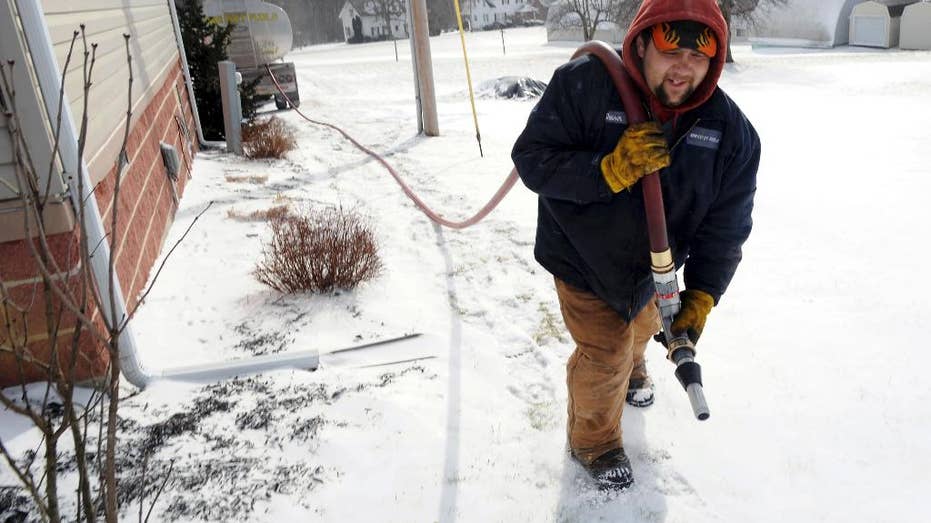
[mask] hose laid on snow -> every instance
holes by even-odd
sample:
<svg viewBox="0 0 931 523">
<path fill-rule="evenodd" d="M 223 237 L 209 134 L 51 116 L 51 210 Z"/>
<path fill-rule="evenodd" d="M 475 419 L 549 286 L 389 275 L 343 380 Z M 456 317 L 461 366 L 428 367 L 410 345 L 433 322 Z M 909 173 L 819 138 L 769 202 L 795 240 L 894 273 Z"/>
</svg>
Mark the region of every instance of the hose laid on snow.
<svg viewBox="0 0 931 523">
<path fill-rule="evenodd" d="M 284 91 L 268 65 L 266 65 L 266 70 L 281 95 L 294 110 L 302 117 L 309 122 L 336 130 L 357 147 L 385 167 L 406 194 L 424 214 L 434 222 L 443 226 L 454 229 L 462 229 L 473 225 L 481 220 L 491 212 L 511 189 L 518 179 L 516 168 L 512 169 L 507 179 L 489 201 L 472 217 L 460 222 L 454 222 L 444 218 L 429 208 L 409 187 L 391 165 L 380 156 L 360 143 L 339 127 L 329 123 L 311 119 L 299 110 Z"/>
</svg>

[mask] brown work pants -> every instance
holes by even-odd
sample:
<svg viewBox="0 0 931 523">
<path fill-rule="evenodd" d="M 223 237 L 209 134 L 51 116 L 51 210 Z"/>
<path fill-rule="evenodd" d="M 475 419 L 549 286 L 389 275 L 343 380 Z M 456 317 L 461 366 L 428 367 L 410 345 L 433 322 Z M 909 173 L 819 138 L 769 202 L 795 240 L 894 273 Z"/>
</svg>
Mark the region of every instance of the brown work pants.
<svg viewBox="0 0 931 523">
<path fill-rule="evenodd" d="M 577 459 L 587 464 L 608 451 L 622 447 L 622 434 L 620 422 L 630 378 L 645 378 L 644 353 L 648 340 L 662 328 L 657 307 L 652 300 L 629 324 L 605 302 L 593 294 L 581 290 L 556 279 L 556 288 L 565 325 L 576 344 L 576 349 L 567 362 L 568 411 L 568 439 L 571 450 Z M 635 367 L 642 376 L 631 376 Z"/>
</svg>

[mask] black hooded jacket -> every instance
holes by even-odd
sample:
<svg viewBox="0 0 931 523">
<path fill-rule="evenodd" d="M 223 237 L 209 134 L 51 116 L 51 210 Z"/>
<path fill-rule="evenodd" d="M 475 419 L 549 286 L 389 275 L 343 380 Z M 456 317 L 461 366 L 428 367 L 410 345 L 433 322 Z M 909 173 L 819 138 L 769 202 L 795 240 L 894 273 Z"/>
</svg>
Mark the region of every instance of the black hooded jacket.
<svg viewBox="0 0 931 523">
<path fill-rule="evenodd" d="M 535 257 L 551 274 L 571 285 L 598 295 L 629 322 L 654 296 L 641 183 L 613 195 L 600 172 L 600 160 L 613 150 L 627 125 L 627 116 L 612 81 L 598 57 L 583 56 L 558 68 L 541 99 L 531 113 L 526 127 L 513 147 L 512 158 L 524 184 L 540 196 Z M 734 102 L 717 85 L 711 85 L 702 103 L 674 114 L 663 124 L 673 161 L 660 175 L 666 213 L 669 242 L 677 268 L 684 265 L 685 288 L 704 290 L 718 301 L 730 282 L 741 259 L 741 247 L 749 234 L 760 152 L 759 136 Z"/>
</svg>

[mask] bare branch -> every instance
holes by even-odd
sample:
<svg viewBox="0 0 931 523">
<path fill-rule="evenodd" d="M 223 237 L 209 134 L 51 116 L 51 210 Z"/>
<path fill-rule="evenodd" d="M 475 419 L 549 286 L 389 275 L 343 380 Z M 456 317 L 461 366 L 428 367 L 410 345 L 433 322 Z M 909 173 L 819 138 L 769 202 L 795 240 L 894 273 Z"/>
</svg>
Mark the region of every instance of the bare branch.
<svg viewBox="0 0 931 523">
<path fill-rule="evenodd" d="M 164 490 L 169 480 L 170 480 L 173 469 L 174 460 L 169 461 L 169 468 L 162 482 L 151 503 L 144 520 L 144 523 L 148 523 L 150 517 L 156 503 L 160 497 Z"/>
<path fill-rule="evenodd" d="M 601 25 L 611 22 L 624 27 L 632 18 L 641 2 L 633 0 L 563 0 L 550 6 L 549 23 L 557 28 L 565 30 L 580 29 L 584 40 L 591 40 Z"/>
<path fill-rule="evenodd" d="M 47 201 L 51 188 L 51 182 L 54 171 L 55 159 L 59 150 L 60 131 L 62 124 L 62 116 L 64 105 L 64 90 L 67 67 L 70 63 L 73 51 L 79 32 L 74 31 L 65 62 L 65 67 L 63 67 L 60 83 L 58 106 L 52 151 L 48 167 L 46 187 L 44 193 L 44 201 Z"/>
<path fill-rule="evenodd" d="M 151 282 L 133 307 L 119 330 L 120 333 L 125 329 L 129 322 L 134 316 L 136 312 L 153 288 L 159 277 L 166 263 L 174 251 L 183 241 L 194 226 L 201 216 L 207 212 L 214 202 L 210 201 L 206 207 L 196 215 L 183 234 L 174 244 L 162 260 Z"/>
<path fill-rule="evenodd" d="M 149 456 L 147 452 L 143 458 L 142 471 L 140 484 L 139 507 L 139 522 L 142 523 L 143 521 L 143 509 L 145 492 L 145 488 L 147 469 L 148 462 Z"/>
<path fill-rule="evenodd" d="M 49 510 L 47 506 L 43 501 L 37 487 L 30 476 L 23 472 L 10 454 L 8 450 L 0 439 L 0 451 L 7 462 L 8 466 L 12 470 L 19 480 L 29 491 L 33 501 L 41 512 L 44 519 L 49 519 Z"/>
<path fill-rule="evenodd" d="M 117 336 L 121 330 L 122 318 L 117 318 L 115 295 L 115 262 L 117 251 L 118 200 L 124 170 L 128 165 L 127 147 L 132 113 L 132 86 L 133 82 L 132 63 L 132 57 L 129 46 L 130 35 L 123 34 L 127 60 L 127 67 L 129 75 L 127 90 L 127 105 L 123 139 L 118 157 L 118 162 L 116 168 L 116 177 L 112 199 L 111 215 L 110 254 L 108 271 L 109 285 L 109 300 L 112 322 L 111 333 L 115 332 Z M 119 355 L 111 353 L 111 358 Z"/>
</svg>

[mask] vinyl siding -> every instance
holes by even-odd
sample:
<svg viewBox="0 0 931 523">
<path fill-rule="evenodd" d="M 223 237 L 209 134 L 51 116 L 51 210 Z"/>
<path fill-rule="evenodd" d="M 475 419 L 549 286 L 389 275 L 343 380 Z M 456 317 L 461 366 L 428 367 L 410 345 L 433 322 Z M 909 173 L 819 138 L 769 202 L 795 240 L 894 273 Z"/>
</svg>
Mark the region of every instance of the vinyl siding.
<svg viewBox="0 0 931 523">
<path fill-rule="evenodd" d="M 85 159 L 93 182 L 100 181 L 114 165 L 122 141 L 127 107 L 127 92 L 129 76 L 123 34 L 130 34 L 129 48 L 132 58 L 132 95 L 133 125 L 164 81 L 170 69 L 177 66 L 179 56 L 167 0 L 84 0 L 76 10 L 74 0 L 43 0 L 42 4 L 60 68 L 64 67 L 74 32 L 84 23 L 87 45 L 96 43 L 97 47 L 87 111 L 88 125 Z M 79 129 L 84 110 L 83 75 L 83 44 L 79 37 L 67 69 L 65 84 L 69 102 L 76 125 Z"/>
<path fill-rule="evenodd" d="M 14 62 L 12 69 L 6 68 L 16 93 L 15 107 L 21 133 L 28 148 L 29 155 L 40 178 L 39 182 L 44 188 L 51 156 L 51 133 L 45 108 L 39 95 L 32 64 L 25 50 L 26 46 L 18 16 L 10 3 L 0 1 L 0 59 Z M 0 242 L 22 236 L 22 218 L 13 216 L 11 209 L 19 205 L 17 194 L 4 184 L 0 185 Z M 0 177 L 9 182 L 14 180 L 14 148 L 9 132 L 10 122 L 0 116 Z M 53 198 L 65 192 L 59 165 L 56 161 L 50 188 Z"/>
</svg>

